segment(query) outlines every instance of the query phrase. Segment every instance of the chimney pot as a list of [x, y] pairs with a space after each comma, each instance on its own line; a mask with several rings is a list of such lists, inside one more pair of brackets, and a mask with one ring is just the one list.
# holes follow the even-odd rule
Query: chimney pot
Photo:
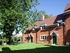
[[40, 20], [43, 21], [44, 19], [44, 15], [41, 15]]

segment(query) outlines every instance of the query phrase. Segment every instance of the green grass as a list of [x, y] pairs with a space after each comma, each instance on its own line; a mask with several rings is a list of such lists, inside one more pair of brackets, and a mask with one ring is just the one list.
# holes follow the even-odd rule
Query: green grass
[[43, 46], [46, 44], [41, 44], [29, 43], [24, 43], [20, 44], [12, 45], [0, 46], [0, 51], [2, 51], [2, 48], [8, 47], [9, 48], [12, 50], [20, 50], [24, 49], [24, 50], [28, 49], [32, 49], [44, 47], [50, 47], [48, 46]]
[[66, 47], [58, 46], [51, 46], [43, 44], [39, 44], [31, 43], [23, 43], [21, 44], [13, 45], [1, 46], [0, 47], [0, 53], [70, 53], [70, 47]]

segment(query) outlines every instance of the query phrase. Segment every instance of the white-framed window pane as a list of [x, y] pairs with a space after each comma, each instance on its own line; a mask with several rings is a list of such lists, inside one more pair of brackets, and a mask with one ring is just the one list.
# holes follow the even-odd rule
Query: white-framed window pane
[[44, 41], [44, 37], [43, 35], [43, 39]]
[[44, 39], [46, 39], [46, 36], [44, 36]]
[[40, 40], [46, 40], [47, 38], [47, 36], [43, 35], [41, 35], [40, 38]]
[[41, 26], [40, 28], [41, 30], [45, 30], [46, 28], [46, 26]]

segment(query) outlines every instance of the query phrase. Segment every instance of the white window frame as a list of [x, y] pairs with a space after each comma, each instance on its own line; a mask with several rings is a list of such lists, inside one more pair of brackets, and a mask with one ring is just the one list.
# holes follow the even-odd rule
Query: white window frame
[[45, 24], [41, 24], [40, 29], [42, 30], [46, 30], [46, 28], [47, 24], [43, 23]]
[[41, 26], [41, 28], [40, 26], [41, 30], [46, 30], [46, 26]]
[[40, 40], [46, 40], [47, 38], [47, 36], [45, 35], [40, 35]]
[[62, 27], [62, 23], [58, 23], [58, 27], [61, 28]]
[[58, 22], [57, 25], [60, 29], [62, 26], [62, 22], [64, 21], [61, 20], [56, 21]]

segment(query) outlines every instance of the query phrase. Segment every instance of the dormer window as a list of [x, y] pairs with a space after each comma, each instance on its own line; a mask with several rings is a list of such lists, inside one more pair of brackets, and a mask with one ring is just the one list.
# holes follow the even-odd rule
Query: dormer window
[[32, 28], [33, 32], [37, 27], [38, 26], [33, 26]]
[[58, 20], [57, 23], [57, 25], [60, 29], [62, 26], [62, 20]]
[[40, 26], [41, 30], [45, 30], [46, 28], [46, 26], [41, 26], [41, 28]]
[[46, 24], [42, 24], [40, 27], [41, 30], [46, 30]]

